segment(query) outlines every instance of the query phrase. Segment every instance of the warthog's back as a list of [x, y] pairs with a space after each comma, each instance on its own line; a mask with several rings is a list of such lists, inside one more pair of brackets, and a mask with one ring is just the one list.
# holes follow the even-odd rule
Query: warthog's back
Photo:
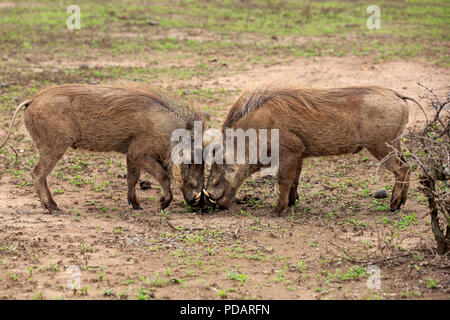
[[169, 142], [171, 130], [184, 125], [182, 120], [174, 115], [174, 111], [160, 95], [149, 93], [134, 89], [108, 86], [67, 85], [55, 87], [45, 90], [33, 98], [33, 102], [25, 112], [25, 121], [29, 132], [33, 139], [39, 138], [39, 131], [46, 128], [54, 134], [53, 138], [57, 139], [59, 135], [69, 136], [72, 140], [72, 147], [96, 151], [114, 151], [126, 153], [131, 141], [138, 136], [147, 135], [150, 143], [160, 141]]
[[355, 87], [331, 89], [306, 89], [294, 87], [263, 87], [243, 94], [235, 104], [230, 111], [224, 127], [280, 128], [280, 139], [283, 139], [283, 132], [291, 132], [298, 136], [306, 147], [305, 156], [317, 156], [336, 155], [357, 152], [368, 145], [383, 141], [390, 142], [401, 134], [408, 120], [408, 111], [406, 103], [392, 90], [380, 87], [372, 86], [368, 87]]

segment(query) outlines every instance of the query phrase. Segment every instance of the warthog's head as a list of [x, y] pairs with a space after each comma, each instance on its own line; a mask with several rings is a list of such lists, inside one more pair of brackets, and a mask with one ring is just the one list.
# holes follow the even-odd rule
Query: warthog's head
[[236, 187], [234, 186], [233, 167], [229, 165], [212, 163], [211, 170], [208, 180], [206, 188], [204, 191], [205, 198], [208, 203], [217, 206], [222, 209], [228, 208], [236, 192]]
[[171, 156], [172, 162], [180, 168], [181, 188], [185, 200], [187, 204], [193, 207], [200, 207], [203, 205], [204, 173], [203, 148], [202, 141], [203, 128], [205, 127], [205, 118], [200, 112], [195, 109], [191, 120], [192, 122], [184, 128], [180, 128], [173, 131], [171, 139], [172, 145], [172, 151]]
[[187, 204], [194, 207], [201, 206], [202, 198], [202, 193], [204, 186], [204, 164], [180, 164], [180, 169], [182, 181], [182, 190], [184, 198]]

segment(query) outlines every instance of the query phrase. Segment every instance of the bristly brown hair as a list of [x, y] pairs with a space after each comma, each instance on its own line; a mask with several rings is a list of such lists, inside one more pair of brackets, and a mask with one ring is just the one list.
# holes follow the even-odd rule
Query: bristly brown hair
[[245, 90], [231, 108], [222, 128], [232, 127], [238, 121], [246, 115], [259, 108], [263, 105], [267, 103], [274, 105], [278, 108], [288, 110], [292, 108], [297, 109], [301, 108], [304, 113], [312, 118], [319, 115], [324, 112], [323, 105], [332, 105], [337, 108], [341, 105], [339, 101], [344, 101], [348, 104], [352, 99], [355, 103], [365, 94], [374, 93], [384, 94], [385, 89], [377, 86], [356, 86], [352, 87], [331, 89], [313, 88], [303, 88], [294, 84], [286, 85], [268, 84], [264, 84], [249, 90]]
[[[185, 99], [161, 88], [143, 84], [125, 82], [118, 85], [105, 85], [98, 88], [94, 85], [72, 84], [50, 87], [29, 99], [34, 100], [39, 96], [50, 93], [55, 96], [62, 92], [65, 94], [70, 93], [72, 97], [76, 97], [88, 104], [90, 99], [95, 96], [95, 104], [104, 106], [100, 114], [110, 113], [111, 114], [136, 110], [137, 111], [155, 104], [159, 105], [178, 118], [186, 122], [186, 129], [191, 130], [195, 121], [205, 121], [203, 116], [193, 99]], [[105, 88], [110, 89], [106, 91], [100, 90]], [[95, 95], [89, 94], [95, 91]], [[116, 108], [119, 104], [121, 108]]]
[[205, 125], [206, 118], [201, 111], [197, 101], [191, 97], [181, 97], [177, 94], [171, 91], [166, 90], [160, 87], [152, 86], [144, 83], [126, 82], [118, 82], [115, 86], [131, 89], [144, 92], [160, 99], [160, 104], [172, 112], [181, 119], [187, 122], [187, 129], [189, 130], [193, 129], [193, 121], [202, 121], [202, 124]]

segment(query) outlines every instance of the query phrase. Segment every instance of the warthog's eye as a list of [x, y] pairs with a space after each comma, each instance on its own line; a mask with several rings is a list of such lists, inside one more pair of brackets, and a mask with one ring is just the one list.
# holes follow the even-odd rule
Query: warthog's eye
[[234, 173], [236, 169], [237, 168], [233, 165], [226, 165], [226, 172], [229, 173]]

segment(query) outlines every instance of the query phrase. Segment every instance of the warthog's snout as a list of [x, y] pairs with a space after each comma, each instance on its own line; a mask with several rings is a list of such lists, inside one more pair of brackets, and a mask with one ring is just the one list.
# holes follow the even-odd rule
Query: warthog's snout
[[200, 207], [202, 204], [203, 192], [198, 192], [200, 193], [194, 194], [193, 194], [189, 200], [188, 197], [185, 197], [185, 200], [187, 204], [193, 207]]

